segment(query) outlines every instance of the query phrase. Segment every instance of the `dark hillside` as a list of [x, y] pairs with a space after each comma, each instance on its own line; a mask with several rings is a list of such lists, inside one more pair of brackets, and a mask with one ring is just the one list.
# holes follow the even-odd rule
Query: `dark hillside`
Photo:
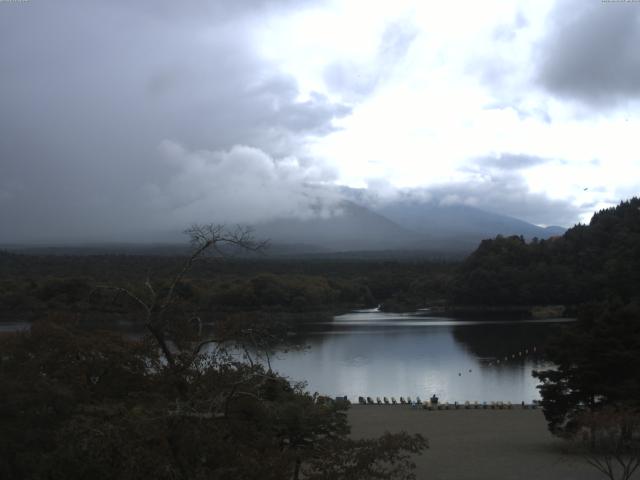
[[588, 225], [579, 224], [569, 230], [561, 237], [526, 242], [523, 237], [497, 237], [491, 240], [484, 240], [473, 254], [460, 266], [451, 294], [451, 300], [457, 304], [499, 305], [564, 304], [577, 304], [589, 301], [614, 298], [627, 302], [640, 295], [640, 199], [635, 197], [615, 207], [596, 212]]

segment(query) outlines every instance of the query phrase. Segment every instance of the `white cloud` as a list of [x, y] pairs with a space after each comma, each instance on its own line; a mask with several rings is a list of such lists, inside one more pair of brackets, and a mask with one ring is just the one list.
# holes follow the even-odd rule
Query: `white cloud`
[[[572, 203], [578, 211], [586, 204], [602, 205], [623, 191], [640, 190], [640, 163], [632, 132], [640, 131], [640, 117], [630, 108], [611, 109], [604, 114], [552, 95], [538, 81], [541, 44], [550, 55], [555, 52], [552, 40], [560, 35], [552, 21], [557, 2], [517, 2], [507, 5], [499, 1], [459, 3], [425, 2], [404, 2], [391, 12], [385, 12], [388, 22], [411, 11], [409, 27], [415, 30], [410, 50], [386, 73], [385, 82], [368, 92], [354, 108], [352, 114], [338, 122], [342, 129], [311, 143], [309, 152], [333, 163], [340, 173], [338, 181], [355, 187], [363, 187], [381, 178], [398, 188], [415, 188], [452, 183], [474, 182], [482, 172], [470, 172], [464, 167], [474, 158], [495, 156], [507, 152], [514, 155], [554, 159], [555, 163], [521, 171], [520, 187], [546, 198]], [[354, 65], [351, 79], [344, 68], [338, 72], [342, 82], [360, 86], [358, 62], [376, 62], [374, 50], [384, 30], [379, 10], [374, 9], [369, 16], [341, 11], [340, 25], [353, 24], [358, 39], [367, 38], [370, 49], [365, 52], [350, 52], [348, 45], [341, 52], [331, 43], [325, 50], [320, 39], [313, 40], [315, 63], [331, 65], [337, 56], [341, 65]], [[300, 77], [309, 85], [317, 85], [322, 75], [315, 70], [302, 68]], [[290, 63], [282, 61], [295, 75], [299, 52], [292, 46]], [[621, 14], [616, 13], [603, 18], [618, 21]], [[604, 8], [584, 5], [585, 12]], [[595, 185], [594, 190], [584, 191], [582, 185]], [[607, 38], [596, 38], [593, 42], [606, 42]], [[629, 84], [626, 79], [612, 85]], [[574, 2], [573, 7], [579, 10], [582, 6]], [[616, 71], [608, 71], [607, 76], [616, 75]], [[599, 164], [591, 163], [594, 158], [601, 160]]]
[[241, 145], [234, 146], [228, 150], [211, 151], [205, 150], [189, 151], [176, 142], [165, 140], [160, 144], [159, 149], [163, 160], [172, 171], [164, 182], [145, 185], [146, 204], [160, 222], [177, 226], [184, 225], [185, 220], [192, 222], [238, 223], [253, 223], [280, 217], [294, 217], [305, 218], [331, 210], [338, 197], [320, 188], [331, 174], [314, 163], [306, 165], [294, 157], [275, 159], [260, 149]]
[[[461, 194], [458, 187], [467, 184], [498, 200], [496, 189], [504, 189], [505, 198], [516, 198], [515, 187], [530, 206], [517, 211], [534, 212], [541, 223], [567, 222], [570, 212], [583, 212], [585, 205], [604, 206], [640, 190], [640, 162], [636, 146], [640, 122], [637, 106], [637, 59], [628, 43], [619, 49], [606, 42], [592, 58], [581, 39], [591, 31], [615, 33], [614, 40], [637, 37], [640, 29], [621, 9], [635, 6], [557, 0], [458, 2], [399, 0], [395, 2], [254, 0], [223, 7], [212, 1], [189, 6], [171, 0], [99, 3], [71, 0], [57, 4], [32, 2], [25, 8], [11, 8], [0, 19], [0, 40], [10, 48], [0, 50], [0, 128], [4, 134], [0, 147], [3, 183], [0, 187], [0, 222], [14, 225], [11, 239], [34, 238], [44, 231], [55, 237], [78, 238], [89, 231], [98, 238], [161, 222], [164, 217], [182, 225], [198, 215], [212, 214], [235, 221], [275, 214], [307, 215], [314, 183], [379, 188], [383, 194], [405, 188], [428, 190], [456, 187], [450, 194], [482, 206], [482, 197]], [[516, 182], [489, 182], [501, 165], [468, 166], [477, 158], [496, 158], [502, 155], [553, 160], [519, 170]], [[569, 5], [576, 15], [562, 17], [562, 5]], [[163, 155], [159, 162], [156, 147], [164, 138]], [[534, 203], [549, 210], [546, 222]], [[609, 40], [591, 38], [588, 46]], [[598, 74], [587, 78], [581, 74], [592, 70]], [[561, 49], [553, 42], [568, 40]], [[21, 205], [19, 216], [10, 205]]]

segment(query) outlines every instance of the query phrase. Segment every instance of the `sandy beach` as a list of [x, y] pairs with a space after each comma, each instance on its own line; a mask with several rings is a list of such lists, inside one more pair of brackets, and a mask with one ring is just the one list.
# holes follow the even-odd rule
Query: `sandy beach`
[[397, 432], [404, 430], [410, 433], [420, 433], [428, 439], [430, 448], [415, 459], [418, 479], [451, 480], [595, 480], [604, 478], [580, 456], [566, 453], [563, 441], [555, 438], [549, 433], [541, 410], [524, 410], [519, 408], [511, 410], [452, 410], [430, 411], [403, 406], [369, 406], [353, 405], [349, 411], [349, 419], [352, 426], [352, 434], [356, 439], [380, 435], [386, 431]]

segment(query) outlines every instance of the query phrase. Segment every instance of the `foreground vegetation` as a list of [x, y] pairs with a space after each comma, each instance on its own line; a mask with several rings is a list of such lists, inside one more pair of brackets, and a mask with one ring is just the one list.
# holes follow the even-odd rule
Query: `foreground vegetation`
[[350, 441], [345, 413], [347, 405], [306, 393], [302, 385], [293, 385], [257, 364], [234, 360], [222, 347], [206, 354], [181, 351], [173, 367], [169, 367], [153, 341], [128, 341], [113, 333], [81, 331], [70, 322], [36, 322], [30, 332], [2, 338], [0, 372], [0, 477], [4, 479], [183, 479], [206, 478], [230, 479], [337, 478], [412, 478], [410, 454], [419, 452], [427, 445], [422, 437], [403, 434], [385, 435], [375, 440]]
[[273, 323], [218, 322], [213, 332], [203, 332], [200, 319], [181, 316], [178, 307], [190, 267], [207, 251], [225, 243], [248, 249], [261, 248], [242, 232], [230, 233], [216, 226], [191, 228], [194, 252], [167, 282], [156, 284], [148, 277], [139, 289], [110, 285], [97, 286], [97, 291], [118, 293], [138, 308], [137, 318], [149, 333], [140, 340], [126, 339], [115, 333], [81, 330], [81, 318], [36, 321], [29, 332], [9, 334], [0, 339], [0, 422], [3, 432], [0, 442], [0, 475], [8, 479], [113, 479], [183, 479], [206, 478], [231, 479], [325, 479], [414, 478], [410, 457], [426, 448], [426, 440], [419, 435], [387, 434], [372, 440], [351, 440], [345, 414], [348, 403], [306, 393], [303, 385], [293, 385], [251, 358], [264, 353], [268, 361], [269, 350], [287, 340]]

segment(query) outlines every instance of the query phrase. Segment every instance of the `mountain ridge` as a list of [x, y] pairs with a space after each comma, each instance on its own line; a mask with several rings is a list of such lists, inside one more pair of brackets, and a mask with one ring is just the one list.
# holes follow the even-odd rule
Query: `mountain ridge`
[[[567, 230], [556, 226], [542, 227], [511, 217], [464, 205], [442, 205], [436, 202], [421, 202], [413, 200], [402, 200], [376, 205], [361, 198], [343, 199], [323, 211], [328, 213], [308, 218], [278, 218], [253, 225], [255, 238], [269, 239], [272, 246], [268, 254], [273, 256], [288, 255], [327, 254], [339, 252], [385, 252], [430, 252], [435, 255], [444, 254], [466, 255], [476, 249], [482, 240], [500, 235], [506, 236], [517, 235], [529, 240], [535, 237], [543, 239], [561, 235]], [[154, 242], [90, 243], [67, 245], [12, 246], [9, 250], [44, 254], [153, 254], [165, 255], [178, 254], [186, 251], [186, 242], [180, 242], [178, 232], [165, 232], [155, 236]]]
[[343, 200], [334, 214], [328, 217], [317, 217], [306, 219], [279, 218], [255, 226], [257, 236], [270, 239], [277, 244], [290, 243], [320, 247], [325, 250], [332, 251], [411, 250], [469, 253], [475, 249], [482, 240], [500, 235], [508, 236], [515, 235], [531, 239], [535, 237], [543, 239], [563, 234], [566, 229], [556, 226], [542, 227], [511, 217], [461, 205], [444, 206], [432, 203], [406, 202], [388, 203], [378, 207], [373, 207], [362, 202]]

